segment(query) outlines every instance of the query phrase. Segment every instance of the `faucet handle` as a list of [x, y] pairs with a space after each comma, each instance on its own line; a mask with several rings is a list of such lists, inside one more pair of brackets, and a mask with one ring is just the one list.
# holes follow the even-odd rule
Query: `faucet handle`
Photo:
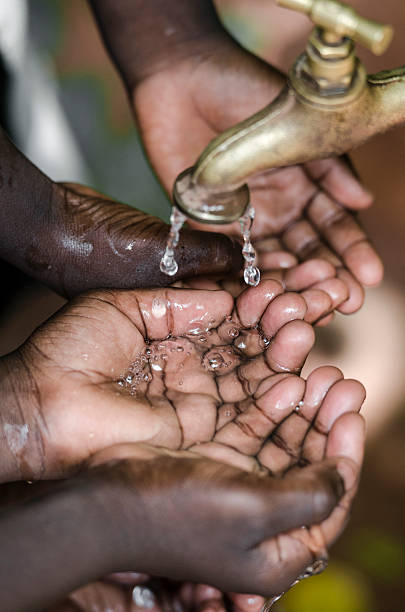
[[362, 44], [376, 55], [381, 55], [386, 51], [392, 40], [393, 34], [393, 29], [391, 26], [382, 24], [359, 16], [351, 7], [337, 0], [277, 0], [278, 5], [298, 11], [307, 14], [312, 21], [323, 29], [325, 38], [329, 42], [338, 42], [341, 37], [348, 37]]

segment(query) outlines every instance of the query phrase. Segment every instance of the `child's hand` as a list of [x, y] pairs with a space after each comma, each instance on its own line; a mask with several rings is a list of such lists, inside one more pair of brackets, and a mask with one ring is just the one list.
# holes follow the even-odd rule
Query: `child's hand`
[[[362, 186], [345, 160], [334, 158], [271, 171], [252, 178], [249, 182], [256, 217], [253, 227], [253, 235], [261, 254], [259, 264], [262, 269], [289, 267], [312, 258], [322, 258], [330, 261], [347, 287], [349, 299], [341, 308], [341, 312], [351, 313], [360, 308], [364, 299], [362, 286], [371, 286], [380, 282], [383, 274], [382, 263], [356, 218], [355, 213], [370, 206], [373, 198]], [[168, 61], [166, 66], [140, 81], [133, 90], [133, 104], [147, 153], [155, 170], [169, 193], [178, 174], [186, 168], [192, 166], [208, 143], [223, 131], [269, 104], [275, 97], [284, 83], [284, 78], [278, 71], [247, 52], [224, 36], [214, 49], [208, 40], [206, 53], [199, 51], [180, 61]], [[193, 227], [240, 236], [239, 223], [228, 226], [211, 226], [190, 222]]]
[[[67, 475], [93, 453], [107, 446], [124, 442], [147, 442], [178, 450], [198, 446], [199, 453], [214, 446], [226, 434], [229, 453], [233, 447], [248, 453], [238, 456], [242, 467], [249, 467], [273, 428], [303, 399], [306, 382], [297, 377], [314, 342], [314, 330], [304, 319], [311, 308], [299, 294], [284, 293], [280, 284], [271, 280], [244, 291], [235, 299], [227, 291], [203, 291], [179, 289], [131, 291], [100, 291], [77, 298], [37, 331], [22, 348], [2, 360], [3, 426], [2, 480], [52, 478]], [[318, 301], [315, 310], [318, 318], [329, 312], [330, 302]], [[253, 434], [243, 423], [253, 419]], [[257, 432], [254, 424], [258, 417], [260, 426]]]

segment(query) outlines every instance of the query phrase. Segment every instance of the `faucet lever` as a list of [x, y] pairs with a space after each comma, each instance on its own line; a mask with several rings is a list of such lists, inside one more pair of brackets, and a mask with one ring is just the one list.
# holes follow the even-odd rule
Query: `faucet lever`
[[382, 24], [359, 16], [353, 8], [337, 0], [277, 0], [278, 5], [307, 14], [312, 21], [324, 30], [323, 34], [327, 43], [339, 42], [341, 38], [348, 37], [361, 44], [377, 55], [383, 54], [391, 43], [393, 36], [393, 30], [391, 26]]

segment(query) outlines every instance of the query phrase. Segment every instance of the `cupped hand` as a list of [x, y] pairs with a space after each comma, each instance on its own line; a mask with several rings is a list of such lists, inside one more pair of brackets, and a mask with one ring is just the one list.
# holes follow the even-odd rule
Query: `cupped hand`
[[[266, 281], [256, 288], [247, 289], [235, 300], [226, 291], [204, 291], [173, 289], [150, 291], [103, 291], [78, 298], [33, 335], [27, 344], [6, 360], [10, 385], [30, 396], [19, 395], [20, 417], [25, 413], [25, 421], [8, 428], [5, 436], [18, 472], [13, 478], [59, 477], [97, 451], [117, 442], [145, 442], [175, 450], [186, 449], [191, 455], [173, 455], [182, 479], [200, 465], [203, 477], [217, 473], [219, 479], [210, 502], [225, 494], [223, 509], [235, 504], [227, 478], [236, 483], [242, 470], [253, 472], [258, 483], [268, 482], [275, 500], [280, 493], [280, 505], [271, 506], [271, 527], [283, 532], [302, 524], [310, 525], [328, 516], [336, 501], [321, 475], [332, 473], [327, 466], [317, 464], [326, 456], [338, 463], [340, 471], [348, 470], [348, 494], [319, 531], [302, 531], [255, 549], [255, 563], [264, 563], [267, 574], [259, 573], [252, 584], [253, 566], [246, 570], [246, 583], [238, 571], [237, 584], [230, 573], [218, 580], [203, 563], [190, 572], [180, 563], [179, 573], [154, 565], [150, 558], [142, 568], [131, 564], [117, 569], [132, 569], [182, 578], [202, 580], [228, 590], [245, 590], [265, 594], [269, 592], [269, 576], [275, 591], [285, 588], [314, 555], [322, 554], [342, 528], [355, 487], [362, 449], [362, 422], [355, 414], [364, 398], [363, 387], [352, 381], [343, 381], [340, 371], [328, 368], [317, 369], [305, 382], [298, 375], [314, 340], [313, 328], [303, 320], [308, 309], [302, 296], [283, 292], [277, 281]], [[220, 462], [232, 465], [232, 475], [217, 467]], [[189, 503], [203, 503], [193, 488]], [[191, 545], [186, 547], [193, 559], [200, 557]], [[219, 506], [215, 505], [207, 515], [212, 521]], [[150, 475], [151, 462], [140, 470]], [[278, 476], [274, 479], [262, 480], [266, 473]], [[151, 449], [152, 457], [165, 452]], [[277, 557], [282, 549], [284, 564]]]
[[[49, 478], [64, 476], [97, 450], [121, 442], [145, 442], [173, 449], [202, 448], [213, 443], [216, 435], [224, 436], [226, 421], [233, 421], [252, 402], [266, 403], [271, 390], [266, 385], [282, 390], [283, 406], [277, 412], [279, 419], [295, 400], [298, 405], [304, 383], [297, 376], [314, 342], [314, 329], [304, 320], [311, 309], [301, 295], [284, 293], [278, 281], [270, 280], [246, 290], [234, 299], [228, 291], [200, 291], [189, 289], [122, 291], [102, 291], [85, 295], [74, 300], [36, 332], [22, 348], [3, 360], [3, 392], [10, 399], [3, 413], [6, 460], [3, 465], [3, 480]], [[316, 306], [318, 318], [331, 307], [321, 300]], [[251, 464], [251, 458], [246, 455], [243, 468]], [[268, 432], [262, 431], [263, 440]]]
[[[380, 282], [384, 273], [381, 262], [354, 214], [372, 204], [372, 197], [362, 186], [345, 160], [337, 158], [317, 161], [294, 167], [277, 169], [253, 178], [249, 183], [256, 214], [253, 232], [260, 255], [260, 266], [264, 270], [294, 266], [298, 261], [321, 257], [331, 262], [346, 285], [351, 299], [339, 307], [340, 312], [351, 313], [360, 307], [364, 299], [362, 286], [371, 286]], [[226, 39], [215, 52], [190, 58], [144, 79], [133, 92], [133, 103], [145, 147], [152, 164], [166, 189], [171, 192], [175, 177], [187, 167], [193, 165], [205, 146], [221, 132], [270, 103], [282, 87], [285, 79], [274, 69]], [[240, 236], [239, 224], [227, 226], [207, 226], [191, 222], [191, 226]]]
[[[274, 596], [285, 590], [314, 563], [327, 558], [327, 550], [343, 529], [357, 484], [364, 443], [363, 419], [357, 414], [364, 396], [362, 386], [353, 381], [344, 381], [340, 372], [334, 368], [320, 368], [310, 376], [298, 411], [291, 407], [281, 424], [274, 426], [274, 416], [269, 416], [273, 423], [270, 427], [247, 408], [245, 421], [223, 425], [223, 436], [212, 443], [195, 447], [195, 451], [171, 451], [146, 445], [127, 444], [105, 449], [93, 457], [91, 463], [98, 466], [102, 476], [114, 490], [123, 549], [119, 571], [134, 566], [148, 573], [171, 578], [201, 581], [227, 591], [254, 592], [264, 596]], [[345, 492], [341, 500], [338, 482], [332, 476], [331, 466], [336, 466], [343, 479]], [[264, 442], [258, 442], [260, 428], [272, 430]], [[242, 451], [236, 451], [235, 443], [240, 444]], [[278, 397], [284, 393], [278, 388]], [[135, 525], [142, 525], [141, 532]]]

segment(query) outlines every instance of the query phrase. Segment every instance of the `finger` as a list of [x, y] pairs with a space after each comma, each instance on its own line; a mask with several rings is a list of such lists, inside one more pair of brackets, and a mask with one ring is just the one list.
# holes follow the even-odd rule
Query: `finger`
[[306, 461], [313, 462], [322, 460], [325, 455], [328, 439], [327, 437], [335, 422], [344, 414], [359, 411], [364, 401], [366, 393], [364, 387], [358, 381], [350, 380], [339, 380], [330, 387], [319, 409], [314, 423], [314, 427], [309, 431], [304, 443], [302, 452], [302, 456]]
[[176, 336], [183, 335], [189, 335], [193, 337], [200, 337], [205, 334], [212, 328], [216, 327], [231, 313], [233, 306], [233, 299], [226, 291], [204, 291], [173, 289], [166, 290], [119, 292], [117, 298], [119, 308], [132, 319], [145, 338], [151, 340], [167, 338], [168, 335]]
[[266, 539], [287, 531], [306, 525], [318, 524], [329, 516], [344, 493], [343, 481], [336, 468], [336, 461], [330, 460], [319, 464], [308, 466], [288, 474], [283, 478], [277, 478], [265, 477], [261, 478], [262, 486], [263, 513], [266, 518], [263, 530], [263, 535]]
[[[289, 414], [303, 397], [305, 383], [300, 377], [279, 375], [271, 377], [268, 382], [272, 385], [267, 390], [263, 390], [258, 396], [246, 401], [247, 406], [242, 413], [216, 433], [214, 441], [235, 448], [240, 452], [249, 455], [254, 455], [258, 453], [264, 441], [284, 418]], [[268, 467], [259, 453], [258, 458], [262, 464]]]
[[260, 326], [265, 335], [269, 339], [274, 338], [279, 330], [290, 321], [299, 320], [303, 320], [307, 311], [306, 301], [298, 293], [286, 293], [277, 296], [269, 306], [264, 311], [260, 321]]
[[343, 374], [338, 368], [330, 366], [321, 366], [310, 373], [307, 379], [305, 393], [302, 403], [299, 407], [299, 414], [308, 421], [311, 422], [315, 417], [330, 388], [337, 382], [343, 379]]
[[182, 582], [178, 591], [178, 596], [181, 604], [185, 610], [191, 610], [193, 606], [194, 596], [195, 584], [190, 582]]
[[323, 259], [312, 259], [300, 264], [287, 271], [284, 276], [284, 280], [285, 288], [289, 291], [301, 291], [309, 288], [318, 283], [336, 277], [336, 272], [335, 267], [329, 262]]
[[222, 592], [217, 588], [202, 584], [195, 585], [194, 594], [193, 610], [194, 608], [200, 612], [225, 612], [225, 606]]
[[335, 202], [324, 193], [320, 193], [312, 200], [307, 212], [309, 219], [313, 225], [326, 240], [332, 248], [339, 256], [356, 278], [364, 285], [371, 286], [381, 282], [383, 275], [383, 268], [381, 260], [369, 242], [365, 233], [353, 215], [340, 205]]
[[367, 208], [373, 203], [373, 195], [363, 186], [350, 167], [346, 160], [342, 158], [328, 158], [330, 159], [312, 161], [305, 164], [305, 168], [311, 178], [317, 181], [321, 187], [335, 199], [349, 207], [356, 210]]
[[298, 264], [297, 258], [291, 253], [284, 250], [281, 241], [277, 238], [272, 237], [258, 240], [255, 241], [254, 244], [258, 258], [258, 265], [262, 272], [274, 269], [288, 269]]
[[[202, 275], [216, 275], [231, 272], [239, 274], [243, 266], [240, 244], [228, 236], [222, 233], [218, 233], [185, 229], [181, 231], [178, 245], [175, 250], [175, 258], [178, 265], [178, 273], [171, 277], [160, 272], [160, 261], [164, 252], [168, 235], [168, 227], [166, 232], [161, 231], [159, 235], [159, 241], [151, 238], [147, 256], [144, 261], [147, 269], [143, 278], [144, 283], [140, 286], [147, 287], [169, 285], [175, 280]], [[143, 268], [142, 251], [137, 256], [138, 266]]]
[[[87, 290], [101, 287], [110, 288], [133, 289], [139, 287], [169, 286], [175, 280], [197, 275], [218, 274], [232, 271], [239, 274], [242, 266], [241, 246], [223, 233], [212, 233], [187, 229], [181, 231], [179, 243], [175, 250], [175, 256], [178, 266], [178, 273], [172, 277], [160, 272], [160, 262], [165, 250], [170, 227], [159, 219], [124, 204], [113, 201], [101, 194], [77, 185], [64, 190], [64, 222], [72, 234], [70, 240], [74, 247], [74, 265], [63, 265], [64, 292], [70, 296]], [[54, 236], [57, 243], [59, 258], [66, 259], [73, 247], [66, 248], [66, 230]], [[57, 274], [59, 262], [55, 262], [50, 273], [50, 284], [60, 290], [61, 279], [53, 281], [51, 276]], [[75, 236], [78, 227], [81, 231]]]
[[[328, 391], [335, 382], [343, 376], [337, 368], [327, 367], [321, 367], [310, 374], [305, 387], [305, 392], [301, 400], [296, 402], [295, 409], [281, 424], [262, 449], [258, 457], [261, 463], [275, 474], [282, 474], [298, 462], [302, 458], [303, 443], [313, 426], [313, 421]], [[315, 431], [315, 435], [320, 437], [325, 445], [327, 440], [319, 432]], [[323, 453], [318, 459], [322, 459]]]
[[319, 259], [323, 259], [330, 262], [335, 267], [340, 264], [340, 260], [323, 242], [316, 228], [306, 219], [302, 219], [291, 225], [284, 233], [282, 237], [283, 243], [287, 249], [293, 252], [300, 260]]
[[[314, 338], [312, 329], [305, 324], [295, 326], [289, 332], [289, 327], [294, 321], [298, 324], [304, 317], [306, 313], [306, 304], [302, 297], [297, 294], [288, 293], [276, 297], [266, 310], [260, 322], [261, 334], [253, 330], [248, 334], [242, 332], [235, 342], [235, 346], [245, 354], [255, 358], [240, 366], [237, 373], [240, 382], [246, 394], [255, 394], [258, 385], [265, 378], [276, 371], [295, 372], [299, 371], [313, 345]], [[274, 369], [268, 359], [280, 359], [283, 361], [273, 363]], [[265, 346], [269, 347], [263, 355]], [[288, 345], [290, 337], [292, 344]], [[296, 330], [297, 336], [293, 336]], [[227, 401], [232, 401], [227, 397]]]
[[365, 295], [363, 287], [361, 285], [353, 276], [349, 271], [343, 268], [339, 268], [337, 271], [337, 277], [347, 285], [349, 297], [336, 309], [343, 314], [352, 314], [360, 309], [364, 302]]
[[349, 299], [349, 289], [346, 283], [344, 283], [340, 278], [334, 278], [315, 284], [312, 289], [317, 289], [322, 291], [326, 293], [329, 297], [331, 301], [331, 306], [333, 310], [345, 302]]
[[239, 319], [241, 323], [244, 327], [253, 327], [258, 323], [267, 307], [276, 297], [283, 293], [283, 288], [276, 280], [264, 280], [256, 287], [247, 288], [236, 300], [236, 308]]
[[301, 295], [305, 300], [307, 307], [307, 311], [304, 320], [309, 323], [313, 324], [324, 318], [326, 314], [333, 310], [333, 302], [327, 292], [317, 289], [310, 289], [301, 293]]
[[[315, 335], [312, 326], [302, 321], [292, 321], [282, 327], [270, 344], [265, 354], [267, 363], [274, 372], [290, 372], [299, 373], [303, 366], [307, 357], [315, 342]], [[267, 335], [266, 327], [263, 324], [263, 331]]]
[[273, 504], [268, 500], [269, 522], [273, 519], [268, 529], [272, 536], [259, 544], [253, 552], [253, 557], [257, 564], [257, 585], [256, 592], [267, 597], [285, 591], [313, 560], [313, 552], [306, 538], [299, 537], [302, 530], [307, 537], [307, 530], [297, 529], [305, 525], [317, 525], [333, 513], [344, 492], [343, 482], [334, 465], [329, 462], [297, 470], [281, 479], [274, 480], [280, 488], [281, 496], [273, 493]]
[[209, 442], [190, 447], [188, 450], [211, 459], [233, 466], [248, 472], [261, 472], [261, 468], [255, 458], [241, 453], [233, 448], [225, 446], [216, 442]]
[[234, 593], [228, 593], [229, 598], [233, 604], [233, 608], [234, 612], [260, 612], [264, 604], [264, 598], [260, 596], [256, 595], [249, 595]]
[[337, 460], [337, 468], [344, 481], [346, 492], [331, 516], [326, 519], [322, 525], [322, 530], [328, 546], [334, 542], [346, 525], [351, 505], [357, 490], [364, 454], [365, 436], [365, 421], [361, 415], [354, 413], [347, 413], [340, 417], [335, 423], [329, 435], [326, 456]]
[[331, 323], [334, 319], [336, 314], [332, 313], [318, 320], [315, 324], [318, 327], [325, 327]]

